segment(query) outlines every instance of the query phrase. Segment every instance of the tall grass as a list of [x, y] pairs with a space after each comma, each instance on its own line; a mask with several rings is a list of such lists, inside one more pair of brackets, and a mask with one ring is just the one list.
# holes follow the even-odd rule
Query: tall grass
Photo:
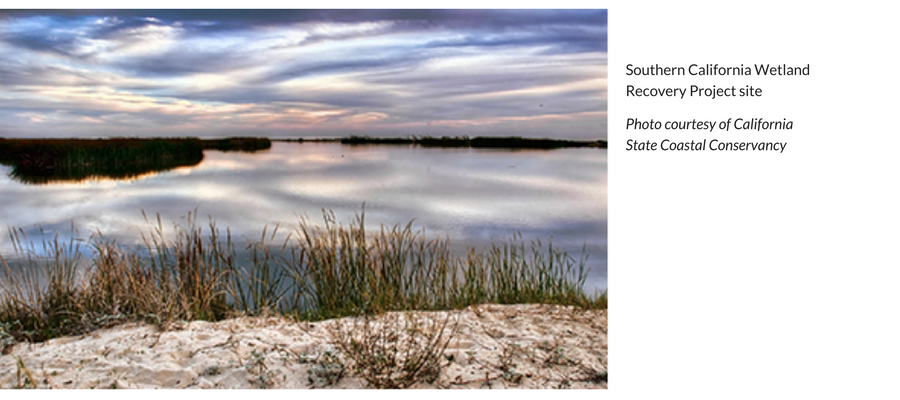
[[85, 332], [122, 321], [142, 320], [164, 325], [175, 320], [218, 320], [236, 315], [278, 314], [312, 320], [399, 310], [433, 310], [456, 309], [480, 303], [548, 303], [605, 308], [606, 293], [588, 295], [582, 290], [587, 276], [586, 257], [577, 260], [548, 243], [523, 241], [520, 235], [482, 249], [472, 247], [462, 254], [452, 252], [448, 238], [427, 238], [423, 230], [415, 230], [411, 224], [380, 227], [373, 232], [367, 231], [363, 213], [346, 225], [338, 222], [333, 212], [325, 212], [323, 225], [314, 225], [305, 218], [278, 244], [278, 229], [264, 229], [259, 241], [248, 240], [246, 246], [236, 245], [229, 230], [220, 231], [212, 221], [206, 226], [198, 226], [196, 213], [188, 214], [187, 223], [167, 231], [159, 217], [149, 219], [142, 246], [127, 249], [97, 233], [85, 240], [42, 239], [40, 247], [27, 240], [21, 230], [10, 230], [18, 264], [0, 258], [0, 320], [6, 335], [21, 340], [39, 341], [62, 335]]
[[87, 310], [81, 307], [79, 303], [80, 292], [79, 269], [85, 261], [81, 243], [73, 239], [66, 241], [60, 240], [57, 235], [51, 240], [44, 240], [39, 248], [32, 242], [26, 242], [24, 231], [11, 228], [9, 232], [16, 253], [23, 256], [21, 269], [14, 272], [1, 256], [3, 267], [0, 272], [0, 321], [4, 327], [4, 334], [16, 338], [40, 339], [77, 331]]

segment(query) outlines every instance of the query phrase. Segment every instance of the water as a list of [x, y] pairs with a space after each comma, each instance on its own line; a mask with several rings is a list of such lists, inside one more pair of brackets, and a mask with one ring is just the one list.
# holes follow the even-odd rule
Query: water
[[[552, 238], [554, 245], [579, 258], [584, 247], [591, 271], [587, 284], [589, 290], [607, 287], [607, 151], [592, 148], [536, 151], [430, 148], [399, 146], [348, 146], [335, 143], [273, 143], [271, 150], [252, 153], [206, 151], [200, 164], [124, 180], [93, 180], [74, 183], [26, 184], [9, 177], [10, 167], [0, 166], [0, 219], [3, 225], [22, 228], [31, 240], [40, 238], [40, 228], [48, 234], [58, 232], [62, 240], [71, 235], [73, 222], [81, 238], [98, 231], [124, 245], [139, 243], [141, 232], [148, 229], [141, 210], [154, 217], [158, 212], [166, 228], [173, 222], [183, 223], [187, 214], [197, 210], [204, 225], [211, 215], [219, 228], [229, 227], [234, 237], [258, 241], [263, 228], [279, 225], [289, 229], [302, 215], [321, 223], [321, 209], [332, 209], [340, 222], [349, 223], [365, 204], [366, 226], [404, 224], [414, 219], [414, 226], [426, 229], [428, 237], [447, 236], [460, 246], [480, 246], [506, 239], [517, 231], [527, 240]], [[8, 235], [0, 236], [0, 254], [9, 255], [13, 250]]]

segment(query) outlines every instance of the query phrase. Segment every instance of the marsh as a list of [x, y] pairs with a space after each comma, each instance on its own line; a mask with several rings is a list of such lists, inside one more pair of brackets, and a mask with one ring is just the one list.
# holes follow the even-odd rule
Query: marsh
[[[125, 179], [100, 178], [35, 185], [10, 177], [11, 167], [0, 165], [0, 202], [4, 203], [0, 217], [6, 226], [22, 228], [30, 240], [41, 240], [41, 232], [86, 237], [97, 231], [123, 245], [137, 245], [147, 225], [141, 212], [158, 217], [168, 226], [184, 221], [187, 214], [196, 210], [204, 224], [211, 217], [218, 227], [230, 229], [234, 237], [257, 240], [264, 227], [289, 226], [305, 216], [319, 221], [323, 209], [333, 210], [339, 221], [347, 222], [364, 209], [369, 226], [405, 224], [411, 221], [431, 237], [447, 237], [458, 249], [483, 246], [521, 233], [524, 240], [547, 240], [578, 258], [584, 249], [591, 270], [586, 289], [606, 289], [606, 150], [587, 148], [543, 150], [522, 150], [388, 146], [354, 146], [337, 143], [295, 143], [273, 142], [270, 149], [253, 152], [226, 152], [206, 149], [200, 163]], [[13, 250], [7, 235], [0, 238], [0, 254], [10, 256]]]

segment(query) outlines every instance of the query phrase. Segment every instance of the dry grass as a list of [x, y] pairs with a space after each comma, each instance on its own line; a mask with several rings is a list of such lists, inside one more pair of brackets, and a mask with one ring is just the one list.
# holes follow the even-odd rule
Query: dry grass
[[16, 389], [37, 389], [37, 382], [29, 369], [24, 363], [20, 357], [16, 357]]
[[574, 305], [585, 308], [605, 308], [607, 294], [586, 295], [582, 289], [587, 275], [584, 256], [580, 261], [540, 241], [524, 243], [519, 236], [479, 251], [472, 247], [463, 255], [452, 253], [447, 238], [429, 239], [410, 224], [379, 228], [376, 232], [367, 232], [363, 213], [347, 226], [338, 223], [333, 213], [325, 213], [323, 226], [315, 226], [304, 219], [280, 245], [274, 245], [277, 229], [263, 231], [259, 241], [250, 241], [240, 253], [228, 230], [223, 233], [212, 222], [206, 227], [198, 226], [195, 214], [188, 214], [187, 224], [166, 232], [160, 219], [149, 220], [142, 248], [127, 249], [97, 233], [85, 240], [52, 238], [37, 245], [26, 238], [23, 231], [12, 229], [10, 235], [15, 245], [17, 268], [0, 257], [0, 343], [6, 348], [13, 341], [41, 341], [58, 336], [82, 333], [126, 321], [147, 321], [163, 327], [180, 320], [220, 320], [231, 316], [277, 314], [310, 320], [380, 313], [401, 310], [451, 310], [484, 303], [545, 303]]
[[377, 318], [366, 316], [359, 317], [347, 326], [337, 324], [331, 332], [331, 340], [352, 363], [352, 367], [356, 374], [364, 379], [371, 388], [399, 389], [408, 388], [421, 381], [432, 383], [439, 377], [445, 361], [443, 355], [458, 329], [458, 322], [448, 313], [443, 319], [432, 314], [420, 314], [419, 313], [390, 313]]

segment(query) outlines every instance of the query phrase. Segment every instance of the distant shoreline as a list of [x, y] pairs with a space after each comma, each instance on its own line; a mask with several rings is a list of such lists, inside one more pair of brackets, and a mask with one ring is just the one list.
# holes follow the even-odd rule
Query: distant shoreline
[[270, 140], [274, 141], [302, 143], [306, 142], [317, 143], [339, 143], [347, 145], [410, 145], [426, 147], [455, 148], [497, 148], [520, 149], [545, 149], [568, 148], [607, 148], [607, 140], [602, 139], [581, 141], [575, 140], [540, 138], [526, 138], [514, 136], [496, 137], [487, 136], [471, 137], [466, 136], [442, 137], [419, 136], [384, 138], [364, 136], [352, 136], [339, 138], [317, 138], [311, 139], [303, 138], [291, 139], [283, 138]]
[[203, 151], [210, 150], [251, 152], [271, 148], [271, 142], [268, 138], [233, 137], [221, 139], [174, 138], [119, 138], [97, 139], [0, 139], [0, 164], [13, 166], [12, 176], [24, 182], [40, 184], [61, 181], [79, 181], [94, 177], [119, 178], [131, 178], [154, 172], [199, 164], [203, 158]]
[[565, 148], [607, 148], [607, 141], [602, 139], [586, 141], [542, 138], [504, 137], [471, 137], [465, 136], [445, 137], [415, 136], [388, 138], [380, 138], [365, 136], [351, 136], [340, 138], [283, 138], [277, 139], [250, 137], [235, 137], [202, 139], [193, 137], [151, 138], [59, 138], [13, 139], [0, 138], [0, 164], [13, 167], [12, 176], [24, 182], [40, 184], [62, 181], [81, 181], [92, 177], [125, 179], [180, 167], [198, 165], [202, 160], [204, 150], [252, 152], [271, 149], [271, 141], [291, 143], [336, 143], [352, 146], [371, 146], [375, 145], [412, 146], [431, 148], [468, 148], [522, 150], [551, 150]]
[[540, 138], [527, 138], [515, 136], [480, 136], [474, 137], [462, 136], [444, 137], [420, 136], [393, 137], [350, 136], [333, 138], [290, 138], [242, 137], [205, 138], [191, 137], [148, 137], [144, 138], [132, 137], [82, 138], [0, 138], [0, 156], [7, 147], [24, 143], [69, 144], [100, 142], [138, 143], [150, 141], [178, 142], [199, 141], [203, 149], [224, 150], [237, 150], [250, 151], [267, 149], [270, 142], [304, 143], [337, 143], [355, 145], [361, 144], [382, 145], [417, 145], [425, 147], [522, 148], [559, 148], [586, 147], [607, 148], [607, 139], [587, 140], [579, 140]]

